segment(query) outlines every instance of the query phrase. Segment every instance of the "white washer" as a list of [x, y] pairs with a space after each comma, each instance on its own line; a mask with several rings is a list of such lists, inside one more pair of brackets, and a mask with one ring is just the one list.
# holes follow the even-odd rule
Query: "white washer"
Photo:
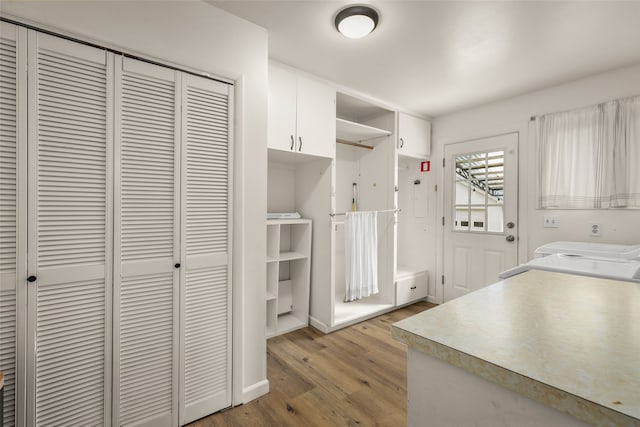
[[503, 279], [532, 269], [559, 272], [640, 283], [640, 245], [622, 245], [595, 243], [571, 242], [555, 242], [539, 247], [535, 252], [535, 258], [527, 263], [502, 272], [499, 277]]

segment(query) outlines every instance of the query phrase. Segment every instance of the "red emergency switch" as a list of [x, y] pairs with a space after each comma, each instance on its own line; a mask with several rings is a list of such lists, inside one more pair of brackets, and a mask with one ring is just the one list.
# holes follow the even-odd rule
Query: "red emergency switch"
[[429, 172], [430, 170], [430, 161], [425, 161], [421, 162], [421, 172]]

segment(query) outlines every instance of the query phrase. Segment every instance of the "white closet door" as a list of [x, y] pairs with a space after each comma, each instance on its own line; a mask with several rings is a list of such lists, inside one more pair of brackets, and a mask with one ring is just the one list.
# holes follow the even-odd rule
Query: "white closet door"
[[180, 385], [180, 424], [182, 425], [229, 406], [231, 402], [231, 355], [230, 268], [231, 264], [230, 183], [230, 110], [230, 90], [227, 84], [184, 74], [182, 85], [182, 142], [183, 146], [182, 169], [182, 252], [186, 267], [181, 273], [181, 363], [183, 372]]
[[178, 311], [179, 247], [179, 99], [177, 95], [180, 74], [170, 69], [119, 56], [116, 61], [116, 180], [115, 259], [114, 387], [114, 424], [121, 425], [176, 426], [177, 422]]
[[112, 57], [102, 50], [35, 32], [29, 32], [29, 105], [28, 274], [35, 280], [28, 283], [27, 396], [27, 425], [52, 426], [84, 426], [109, 425], [111, 361], [110, 335], [111, 261], [111, 235], [110, 110]]
[[0, 402], [4, 407], [4, 427], [13, 427], [17, 422], [25, 422], [16, 413], [16, 402], [20, 401], [19, 411], [24, 410], [24, 397], [16, 400], [16, 391], [22, 395], [25, 387], [16, 388], [18, 369], [23, 372], [23, 354], [17, 348], [24, 344], [23, 331], [18, 334], [18, 324], [23, 325], [18, 318], [25, 310], [16, 310], [20, 302], [26, 301], [26, 223], [23, 218], [26, 210], [26, 80], [26, 30], [4, 22], [0, 28], [0, 367], [4, 376], [4, 402]]

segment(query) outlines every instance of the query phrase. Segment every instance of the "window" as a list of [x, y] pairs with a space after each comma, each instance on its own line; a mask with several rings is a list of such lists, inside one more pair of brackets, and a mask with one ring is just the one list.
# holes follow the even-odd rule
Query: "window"
[[640, 172], [637, 166], [640, 161], [640, 97], [632, 97], [585, 108], [536, 117], [534, 122], [538, 151], [538, 187], [540, 208], [578, 209], [621, 207], [640, 207]]
[[504, 177], [504, 151], [494, 151], [460, 155], [455, 158], [455, 194], [454, 207], [455, 217], [453, 222], [455, 231], [467, 231], [497, 233], [503, 233]]

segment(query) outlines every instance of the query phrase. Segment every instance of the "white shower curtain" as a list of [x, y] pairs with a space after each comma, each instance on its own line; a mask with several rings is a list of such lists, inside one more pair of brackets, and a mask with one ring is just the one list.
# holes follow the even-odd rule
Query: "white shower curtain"
[[377, 219], [377, 212], [350, 212], [346, 214], [345, 223], [345, 267], [346, 293], [345, 302], [354, 301], [378, 293], [378, 258]]

